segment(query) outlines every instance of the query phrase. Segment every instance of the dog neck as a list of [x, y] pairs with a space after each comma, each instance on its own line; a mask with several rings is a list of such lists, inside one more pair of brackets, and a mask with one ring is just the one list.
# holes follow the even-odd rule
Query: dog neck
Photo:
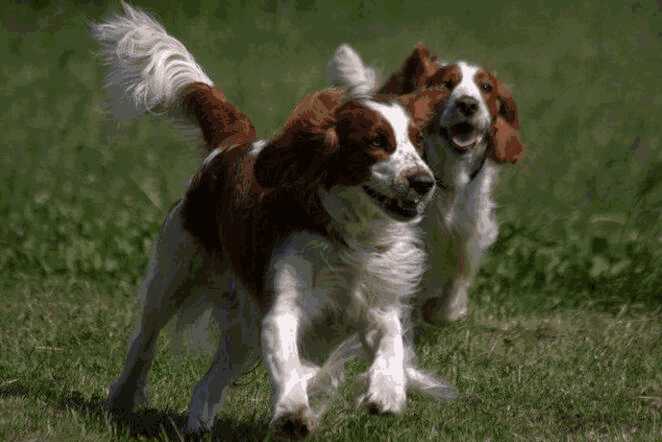
[[475, 152], [470, 152], [465, 155], [460, 156], [453, 152], [450, 146], [437, 137], [430, 139], [426, 139], [425, 146], [425, 158], [433, 172], [441, 193], [451, 194], [454, 193], [461, 193], [478, 180], [483, 173], [487, 160], [487, 144], [485, 140], [475, 147]]

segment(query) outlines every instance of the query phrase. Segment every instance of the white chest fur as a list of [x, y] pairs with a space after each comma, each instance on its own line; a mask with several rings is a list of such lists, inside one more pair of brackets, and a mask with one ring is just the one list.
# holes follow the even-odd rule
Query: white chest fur
[[291, 310], [299, 313], [301, 317], [300, 339], [305, 358], [318, 362], [335, 346], [364, 327], [369, 321], [366, 317], [369, 311], [376, 309], [401, 311], [408, 295], [414, 293], [421, 279], [425, 257], [415, 227], [402, 224], [390, 223], [375, 228], [385, 230], [376, 235], [382, 240], [377, 244], [366, 245], [367, 238], [360, 239], [348, 238], [346, 243], [335, 242], [309, 232], [301, 232], [291, 236], [276, 252], [272, 261], [272, 274], [269, 279], [273, 285], [272, 290], [279, 298], [276, 302]]

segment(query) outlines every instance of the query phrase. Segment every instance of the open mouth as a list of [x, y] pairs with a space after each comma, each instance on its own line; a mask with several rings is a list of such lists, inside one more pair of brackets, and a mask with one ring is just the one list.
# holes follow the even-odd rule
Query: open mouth
[[401, 221], [406, 221], [411, 220], [419, 216], [418, 208], [418, 204], [412, 201], [404, 201], [397, 199], [388, 197], [378, 192], [364, 184], [363, 189], [367, 195], [371, 197], [372, 200], [390, 216], [395, 219]]
[[476, 145], [481, 139], [480, 134], [472, 124], [467, 122], [462, 122], [441, 130], [449, 141], [451, 145], [457, 152], [462, 154], [466, 153]]

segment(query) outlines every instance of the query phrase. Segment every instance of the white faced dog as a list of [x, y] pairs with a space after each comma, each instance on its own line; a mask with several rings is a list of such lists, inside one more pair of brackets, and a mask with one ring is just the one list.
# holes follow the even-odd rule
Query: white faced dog
[[382, 87], [377, 86], [375, 71], [364, 64], [358, 54], [348, 45], [340, 46], [329, 64], [329, 75], [332, 83], [365, 93], [376, 91], [399, 95], [430, 89], [442, 88], [450, 94], [446, 105], [437, 108], [437, 113], [423, 133], [425, 147], [424, 154], [427, 163], [435, 174], [438, 190], [424, 220], [425, 242], [429, 257], [429, 265], [424, 278], [423, 292], [419, 298], [423, 320], [434, 323], [465, 319], [468, 309], [468, 290], [479, 268], [481, 257], [498, 236], [498, 228], [494, 214], [495, 205], [492, 196], [498, 171], [503, 163], [515, 163], [521, 157], [524, 147], [520, 140], [517, 107], [508, 88], [492, 74], [477, 66], [465, 62], [440, 63], [420, 42], [400, 69], [389, 77]]

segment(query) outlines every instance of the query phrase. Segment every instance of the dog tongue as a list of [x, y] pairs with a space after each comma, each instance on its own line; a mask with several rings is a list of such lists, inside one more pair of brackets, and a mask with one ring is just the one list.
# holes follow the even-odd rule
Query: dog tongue
[[453, 142], [457, 147], [465, 149], [473, 145], [477, 140], [477, 135], [474, 131], [472, 126], [468, 124], [464, 123], [460, 123], [450, 128], [450, 132], [451, 138]]

